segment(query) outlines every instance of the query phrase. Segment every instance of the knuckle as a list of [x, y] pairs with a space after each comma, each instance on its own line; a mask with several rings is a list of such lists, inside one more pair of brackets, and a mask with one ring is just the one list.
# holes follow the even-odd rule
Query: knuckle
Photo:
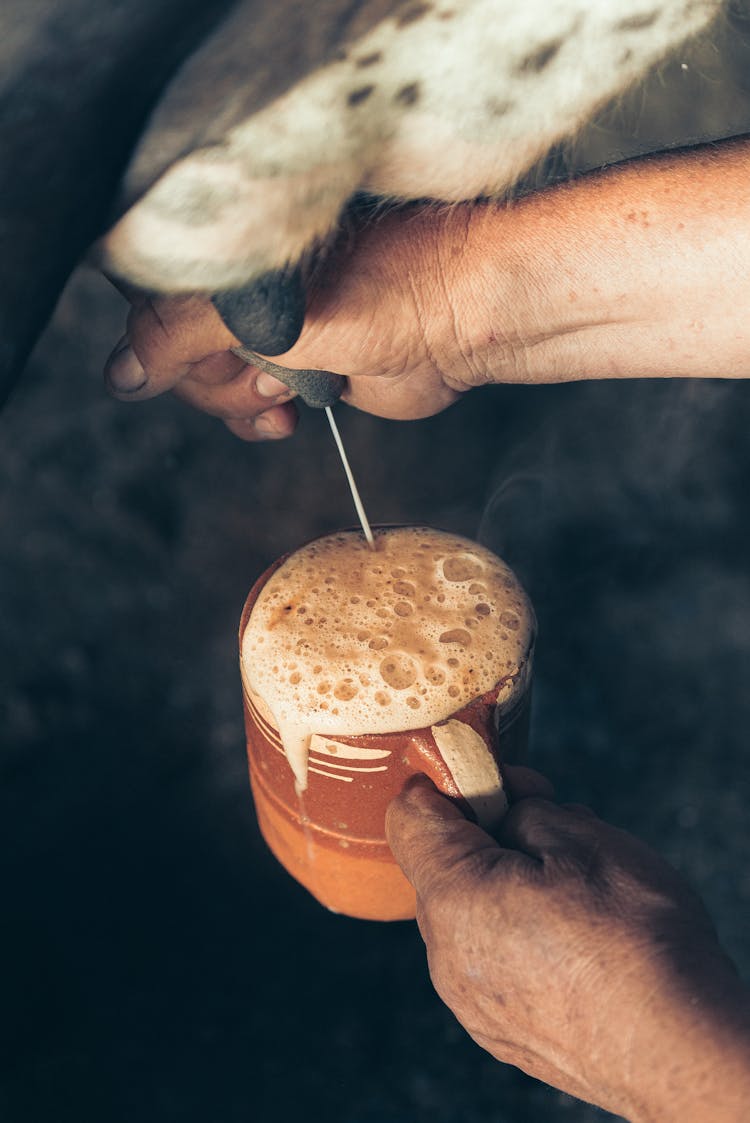
[[517, 825], [532, 827], [546, 821], [549, 817], [550, 806], [554, 806], [548, 801], [544, 800], [537, 796], [531, 796], [520, 801], [511, 808], [508, 815], [513, 817]]
[[535, 839], [543, 834], [546, 838], [550, 824], [550, 808], [556, 806], [537, 797], [530, 797], [513, 804], [508, 811], [500, 827], [500, 834], [511, 834], [521, 839]]
[[447, 864], [437, 865], [431, 855], [426, 856], [422, 876], [416, 879], [420, 887], [419, 893], [426, 909], [439, 918], [453, 919], [457, 911], [468, 904], [486, 877], [489, 870], [494, 868], [493, 851], [483, 849], [469, 851]]

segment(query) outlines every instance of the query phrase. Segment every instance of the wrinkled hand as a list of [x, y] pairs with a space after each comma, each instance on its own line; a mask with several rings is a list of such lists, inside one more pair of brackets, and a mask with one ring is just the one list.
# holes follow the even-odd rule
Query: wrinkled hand
[[[297, 345], [272, 361], [287, 367], [333, 370], [350, 378], [343, 399], [356, 407], [388, 418], [417, 418], [437, 413], [457, 399], [461, 392], [484, 379], [472, 369], [465, 340], [457, 336], [457, 324], [465, 324], [471, 315], [454, 307], [466, 266], [460, 257], [470, 211], [457, 208], [444, 214], [411, 209], [395, 212], [363, 227], [322, 264], [309, 286], [305, 326]], [[195, 407], [222, 418], [233, 432], [247, 440], [288, 436], [295, 426], [296, 412], [284, 383], [233, 356], [230, 349], [238, 344], [206, 297], [151, 298], [134, 292], [126, 337], [107, 363], [106, 378], [111, 391], [122, 400], [144, 400], [170, 389]]]
[[[596, 818], [589, 810], [526, 797], [513, 804], [495, 840], [469, 821], [423, 777], [419, 777], [390, 805], [387, 826], [390, 846], [417, 892], [419, 927], [426, 944], [431, 977], [438, 992], [476, 1042], [495, 1056], [558, 1088], [638, 1121], [736, 1119], [723, 1113], [709, 1084], [718, 1068], [714, 1055], [722, 1031], [737, 1021], [735, 1002], [740, 987], [732, 966], [721, 951], [705, 908], [674, 870], [638, 840]], [[739, 1071], [750, 1079], [747, 1020], [741, 1032]], [[746, 1108], [738, 1091], [736, 1120]], [[723, 1055], [734, 1056], [732, 1034]], [[701, 1097], [704, 1092], [713, 1106], [709, 1114]], [[529, 784], [522, 774], [521, 795]]]

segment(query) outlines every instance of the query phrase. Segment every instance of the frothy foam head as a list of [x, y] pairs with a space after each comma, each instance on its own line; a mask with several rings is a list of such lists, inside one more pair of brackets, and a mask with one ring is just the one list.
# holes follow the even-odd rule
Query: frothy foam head
[[301, 743], [313, 733], [355, 735], [414, 729], [440, 722], [508, 676], [518, 675], [526, 663], [533, 640], [534, 618], [530, 602], [511, 570], [490, 551], [460, 536], [423, 527], [383, 528], [375, 532], [376, 550], [370, 549], [359, 532], [341, 532], [317, 540], [293, 553], [268, 580], [254, 605], [241, 643], [241, 666], [245, 684], [267, 705], [280, 731], [299, 782], [301, 766], [295, 767], [290, 740]]

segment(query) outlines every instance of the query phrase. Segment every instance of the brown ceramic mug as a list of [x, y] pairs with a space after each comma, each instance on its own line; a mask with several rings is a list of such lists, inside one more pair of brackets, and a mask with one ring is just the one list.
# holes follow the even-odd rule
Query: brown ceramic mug
[[415, 893], [390, 854], [384, 831], [385, 809], [411, 774], [424, 773], [490, 830], [507, 808], [499, 765], [524, 753], [527, 732], [535, 622], [531, 605], [508, 567], [485, 549], [456, 535], [421, 527], [378, 528], [374, 553], [356, 531], [327, 536], [275, 562], [256, 582], [245, 603], [240, 626], [241, 664], [250, 777], [260, 829], [270, 849], [286, 869], [327, 908], [353, 917], [382, 920], [409, 919], [415, 916]]

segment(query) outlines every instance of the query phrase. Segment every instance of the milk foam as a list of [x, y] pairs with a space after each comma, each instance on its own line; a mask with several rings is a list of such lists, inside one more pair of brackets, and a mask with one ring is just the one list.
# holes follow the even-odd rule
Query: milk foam
[[522, 673], [532, 644], [535, 624], [530, 602], [510, 568], [490, 551], [460, 536], [423, 527], [377, 529], [373, 552], [358, 531], [341, 532], [317, 540], [292, 554], [265, 584], [253, 608], [241, 643], [241, 668], [246, 687], [263, 700], [276, 721], [300, 790], [306, 788], [306, 744], [313, 733], [351, 736], [413, 729], [441, 722], [504, 678]]

